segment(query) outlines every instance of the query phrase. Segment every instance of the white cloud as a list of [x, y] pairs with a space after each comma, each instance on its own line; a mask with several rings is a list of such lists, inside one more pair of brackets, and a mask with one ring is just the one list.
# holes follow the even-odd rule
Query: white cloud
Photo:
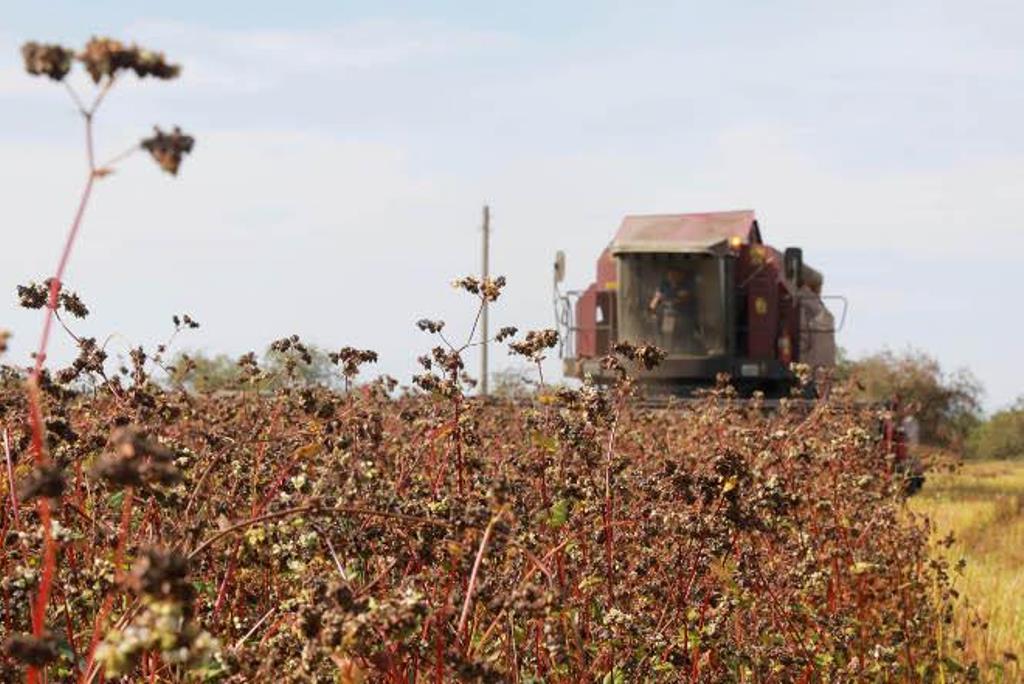
[[709, 158], [702, 160], [692, 186], [677, 194], [692, 194], [697, 206], [740, 205], [755, 207], [772, 233], [775, 226], [785, 231], [788, 242], [813, 244], [820, 249], [880, 247], [920, 254], [991, 256], [1024, 251], [1024, 233], [1020, 229], [1018, 198], [1024, 195], [1024, 158], [1013, 156], [979, 157], [961, 163], [920, 168], [839, 168], [827, 156], [817, 155], [794, 136], [771, 126], [752, 126], [724, 131]]
[[468, 55], [509, 45], [510, 36], [498, 32], [455, 28], [447, 25], [424, 22], [415, 23], [380, 20], [365, 20], [329, 27], [298, 30], [272, 29], [218, 29], [181, 23], [144, 21], [131, 24], [125, 32], [133, 38], [166, 52], [187, 68], [191, 87], [225, 89], [229, 92], [256, 92], [282, 85], [290, 79], [300, 78], [327, 82], [369, 70], [414, 65], [426, 60]]

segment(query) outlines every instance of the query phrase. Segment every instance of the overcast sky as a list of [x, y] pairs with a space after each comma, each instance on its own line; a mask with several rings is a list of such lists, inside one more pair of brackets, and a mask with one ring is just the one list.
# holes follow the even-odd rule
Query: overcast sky
[[[328, 348], [351, 344], [380, 351], [380, 368], [407, 383], [417, 355], [433, 344], [412, 325], [421, 316], [445, 318], [453, 330], [468, 326], [472, 305], [449, 286], [451, 278], [478, 270], [480, 205], [493, 205], [493, 272], [507, 274], [510, 283], [491, 320], [524, 328], [552, 326], [550, 264], [557, 248], [568, 252], [568, 285], [583, 288], [592, 278], [594, 262], [624, 214], [754, 208], [768, 243], [803, 246], [806, 260], [826, 274], [826, 291], [847, 297], [851, 306], [838, 342], [854, 354], [912, 345], [936, 355], [946, 368], [968, 367], [985, 383], [987, 408], [999, 408], [1023, 393], [1021, 286], [1024, 244], [1018, 209], [1024, 192], [1024, 9], [1020, 2], [465, 2], [17, 2], [0, 0], [0, 231], [0, 325], [15, 332], [8, 362], [27, 362], [42, 316], [16, 308], [15, 285], [51, 273], [84, 176], [81, 124], [61, 87], [23, 74], [18, 46], [27, 39], [82, 44], [93, 32], [162, 50], [184, 67], [181, 79], [168, 83], [124, 79], [98, 118], [98, 157], [112, 156], [160, 125], [181, 124], [199, 143], [175, 180], [138, 154], [99, 185], [66, 279], [94, 311], [79, 331], [99, 338], [115, 332], [114, 351], [165, 339], [173, 313], [190, 311], [204, 326], [179, 344], [237, 355], [292, 332]], [[73, 354], [68, 340], [56, 339], [54, 360]], [[515, 364], [500, 350], [492, 368]]]

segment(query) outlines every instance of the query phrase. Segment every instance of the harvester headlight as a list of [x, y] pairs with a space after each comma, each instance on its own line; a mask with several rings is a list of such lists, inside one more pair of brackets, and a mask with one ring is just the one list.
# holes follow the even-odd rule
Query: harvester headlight
[[738, 236], [732, 236], [729, 241], [730, 247], [734, 250], [738, 250], [742, 247], [743, 243], [742, 237]]

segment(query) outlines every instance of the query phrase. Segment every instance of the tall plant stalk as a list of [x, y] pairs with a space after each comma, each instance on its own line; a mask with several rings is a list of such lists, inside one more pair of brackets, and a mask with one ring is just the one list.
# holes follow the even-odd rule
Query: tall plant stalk
[[[161, 54], [125, 46], [115, 40], [93, 38], [80, 54], [58, 45], [26, 43], [22, 49], [26, 70], [31, 74], [62, 82], [83, 120], [87, 169], [85, 181], [53, 273], [47, 282], [47, 294], [42, 328], [31, 371], [26, 383], [32, 458], [37, 470], [48, 467], [50, 462], [45, 443], [45, 422], [43, 412], [41, 386], [53, 324], [59, 306], [64, 277], [97, 181], [111, 173], [113, 164], [128, 155], [119, 155], [107, 166], [97, 166], [93, 122], [97, 112], [118, 79], [119, 72], [132, 70], [140, 77], [151, 76], [162, 80], [177, 77], [181, 68], [167, 63]], [[57, 562], [57, 546], [51, 529], [53, 514], [51, 497], [39, 496], [36, 506], [42, 527], [43, 553], [38, 590], [30, 606], [32, 636], [42, 640], [45, 630], [47, 609], [52, 591]], [[176, 174], [182, 155], [191, 151], [192, 139], [176, 130], [170, 137], [157, 130], [157, 135], [130, 149], [147, 148], [164, 169]], [[89, 106], [65, 79], [74, 61], [80, 61], [99, 89]], [[27, 681], [33, 684], [39, 681], [40, 670], [33, 665], [28, 668]], [[177, 144], [170, 143], [168, 139], [176, 137]]]

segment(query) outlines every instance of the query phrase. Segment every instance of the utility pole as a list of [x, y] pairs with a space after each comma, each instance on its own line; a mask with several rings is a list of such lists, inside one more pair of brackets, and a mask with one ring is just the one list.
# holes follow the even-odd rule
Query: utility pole
[[[480, 396], [488, 396], [488, 341], [489, 337], [488, 320], [488, 302], [484, 299], [481, 315], [481, 359]], [[483, 206], [482, 240], [482, 278], [485, 282], [489, 275], [489, 247], [490, 225], [490, 212], [488, 204]]]

